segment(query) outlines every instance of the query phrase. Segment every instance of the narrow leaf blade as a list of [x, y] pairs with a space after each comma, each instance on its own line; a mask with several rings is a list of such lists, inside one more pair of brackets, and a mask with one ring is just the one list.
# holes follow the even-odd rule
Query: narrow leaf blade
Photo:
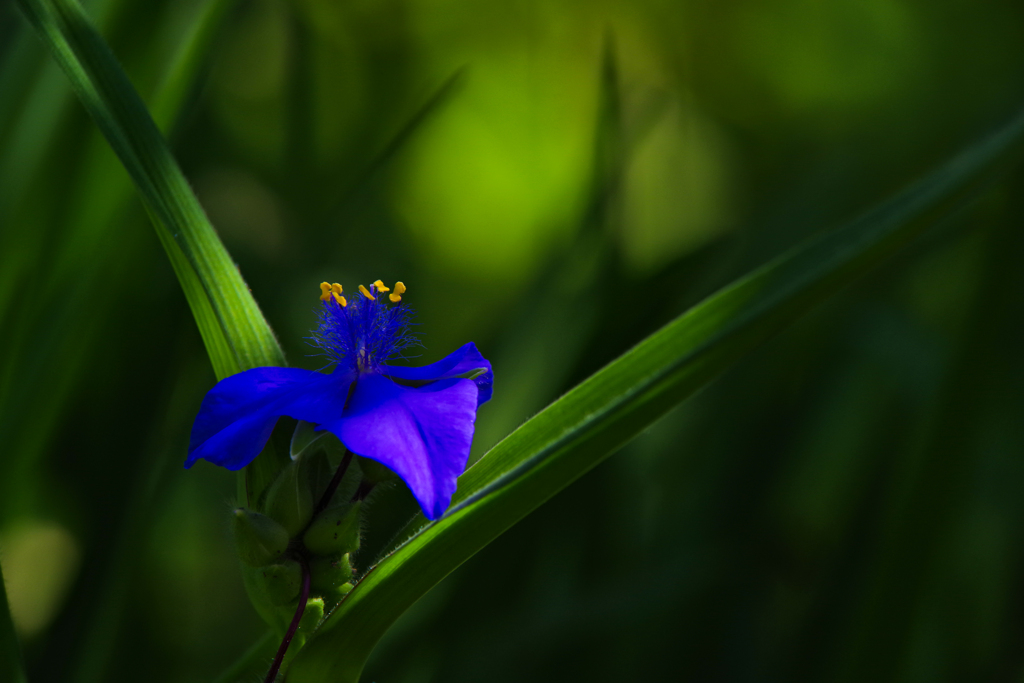
[[600, 462], [668, 411], [738, 361], [743, 355], [908, 243], [1014, 163], [1024, 145], [1024, 114], [1001, 131], [973, 147], [893, 199], [846, 226], [803, 244], [722, 290], [673, 321], [565, 395], [504, 439], [461, 477], [452, 508], [441, 520], [428, 524], [419, 518], [408, 528], [420, 530], [368, 572], [296, 658], [286, 677], [290, 683], [358, 680], [367, 657], [390, 624], [441, 579], [516, 522]]
[[192, 308], [218, 378], [252, 367], [285, 364], [281, 349], [234, 263], [218, 238], [147, 109], [116, 60], [78, 3], [73, 0], [19, 0], [19, 4], [70, 81], [72, 86], [128, 172], [141, 195]]

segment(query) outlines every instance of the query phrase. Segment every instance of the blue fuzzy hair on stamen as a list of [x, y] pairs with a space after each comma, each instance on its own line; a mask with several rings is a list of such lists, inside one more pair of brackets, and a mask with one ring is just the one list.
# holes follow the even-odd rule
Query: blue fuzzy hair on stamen
[[340, 368], [352, 371], [360, 371], [360, 352], [363, 352], [362, 371], [377, 371], [382, 364], [395, 357], [401, 357], [401, 352], [408, 347], [419, 345], [418, 341], [411, 333], [413, 311], [403, 303], [391, 306], [386, 305], [381, 297], [373, 299], [357, 295], [345, 306], [341, 306], [334, 300], [324, 301], [318, 312], [318, 322], [308, 339], [321, 350], [323, 355]]

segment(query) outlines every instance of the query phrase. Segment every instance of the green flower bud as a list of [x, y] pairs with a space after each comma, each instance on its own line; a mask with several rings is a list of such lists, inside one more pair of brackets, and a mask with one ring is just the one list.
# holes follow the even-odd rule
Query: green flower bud
[[341, 592], [341, 586], [346, 585], [352, 586], [346, 583], [353, 575], [348, 552], [340, 557], [320, 557], [312, 559], [310, 563], [311, 586], [313, 590], [330, 596]]
[[304, 631], [307, 633], [311, 632], [323, 619], [325, 611], [325, 604], [323, 598], [312, 598], [307, 601], [306, 607], [300, 620], [298, 628], [300, 632]]
[[[318, 625], [323, 619], [325, 612], [325, 601], [321, 598], [312, 598], [307, 601], [306, 606], [304, 610], [290, 648], [288, 655], [294, 656], [302, 647]], [[286, 656], [285, 663], [290, 662], [290, 658]]]
[[393, 481], [398, 479], [398, 475], [394, 473], [391, 469], [373, 460], [366, 458], [358, 457], [359, 466], [365, 480], [372, 484], [378, 484]]
[[241, 564], [243, 582], [247, 593], [254, 607], [262, 619], [280, 633], [284, 633], [291, 615], [285, 616], [285, 608], [271, 600], [267, 593], [263, 568], [254, 568]]
[[326, 510], [317, 517], [303, 536], [304, 545], [314, 554], [320, 556], [332, 556], [357, 550], [359, 546], [359, 535], [360, 531], [359, 518], [361, 502], [358, 501], [350, 505], [344, 505]]
[[283, 555], [289, 545], [289, 535], [286, 529], [269, 517], [243, 508], [238, 508], [234, 511], [232, 525], [238, 554], [243, 562], [253, 567], [260, 567], [273, 563]]
[[257, 570], [265, 593], [273, 605], [285, 605], [295, 600], [300, 593], [302, 581], [300, 564], [293, 560], [288, 560], [283, 563], [269, 565]]
[[295, 536], [305, 528], [312, 516], [314, 504], [313, 493], [308, 474], [306, 460], [301, 458], [291, 462], [282, 470], [268, 491], [266, 506], [267, 514], [281, 524], [287, 531], [290, 536]]
[[[308, 473], [307, 477], [312, 487], [312, 491], [321, 493], [325, 491], [334, 474], [335, 468], [331, 468], [329, 462], [327, 454], [322, 448], [311, 452], [307, 451], [302, 457], [307, 461], [305, 466]], [[319, 500], [319, 493], [314, 499]]]
[[294, 430], [290, 443], [290, 454], [292, 458], [297, 458], [308, 448], [314, 445], [329, 433], [325, 431], [316, 431], [314, 423], [303, 421], [298, 421]]

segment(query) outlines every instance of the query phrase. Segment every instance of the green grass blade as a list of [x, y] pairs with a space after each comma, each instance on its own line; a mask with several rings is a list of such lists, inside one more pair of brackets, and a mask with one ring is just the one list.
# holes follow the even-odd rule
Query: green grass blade
[[[84, 372], [112, 311], [124, 305], [120, 293], [136, 287], [133, 270], [123, 257], [142, 236], [121, 233], [134, 192], [130, 177], [98, 131], [93, 131], [75, 159], [72, 179], [54, 187], [46, 176], [57, 169], [50, 161], [36, 171], [37, 163], [74, 122], [77, 117], [58, 116], [59, 123], [41, 129], [25, 111], [3, 140], [33, 140], [29, 155], [0, 154], [0, 194], [21, 182], [23, 188], [14, 207], [0, 199], [0, 223], [34, 227], [0, 232], [0, 327], [8, 331], [0, 345], [0, 433], [4, 433], [9, 457], [4, 460], [4, 476], [0, 477], [0, 519], [22, 510], [34, 494], [33, 473], [70, 396]], [[143, 88], [157, 123], [163, 132], [172, 128], [200, 73], [225, 12], [236, 0], [200, 0], [153, 37], [162, 67]], [[66, 78], [25, 23], [25, 35], [47, 63], [46, 78], [56, 77], [60, 92], [75, 100]], [[65, 97], [33, 98], [32, 111], [48, 113], [66, 110]], [[58, 195], [64, 205], [62, 218], [49, 220], [43, 203]], [[75, 335], [55, 335], [50, 331], [56, 318]], [[107, 10], [106, 23], [118, 23], [117, 14]], [[4, 64], [3, 69], [14, 70], [25, 64]], [[45, 269], [47, 276], [40, 283], [38, 273]]]
[[245, 283], [216, 234], [143, 103], [116, 60], [77, 2], [70, 0], [18, 0], [21, 7], [69, 79], [72, 86], [128, 172], [141, 195], [190, 304], [218, 378], [252, 367], [285, 364], [282, 352]]
[[0, 680], [16, 683], [26, 683], [27, 679], [24, 672], [19, 644], [10, 613], [2, 571], [0, 569]]
[[1014, 162], [1024, 144], [1024, 119], [1022, 115], [1000, 132], [973, 147], [893, 199], [846, 226], [805, 243], [706, 299], [560, 398], [503, 440], [463, 475], [451, 510], [437, 522], [414, 521], [422, 529], [375, 566], [346, 598], [296, 658], [286, 677], [289, 683], [356, 682], [373, 647], [393, 621], [441, 579], [532, 510], [574, 481], [672, 408], [735, 363], [744, 354], [898, 250]]
[[237, 683], [241, 681], [250, 680], [267, 668], [279, 643], [279, 636], [271, 629], [252, 645], [231, 665], [215, 679], [212, 683]]

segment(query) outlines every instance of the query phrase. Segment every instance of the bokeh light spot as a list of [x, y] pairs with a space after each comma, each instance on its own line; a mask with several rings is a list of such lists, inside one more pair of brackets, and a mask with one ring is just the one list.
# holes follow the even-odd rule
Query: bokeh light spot
[[37, 520], [19, 522], [0, 537], [0, 557], [12, 618], [21, 637], [31, 637], [43, 630], [56, 614], [79, 567], [80, 551], [75, 539], [65, 528], [55, 523]]
[[623, 243], [626, 260], [638, 272], [650, 272], [701, 246], [729, 227], [729, 198], [732, 190], [727, 151], [724, 137], [711, 122], [691, 107], [676, 103], [658, 122], [642, 141], [629, 160], [625, 179], [623, 215], [624, 220]]

